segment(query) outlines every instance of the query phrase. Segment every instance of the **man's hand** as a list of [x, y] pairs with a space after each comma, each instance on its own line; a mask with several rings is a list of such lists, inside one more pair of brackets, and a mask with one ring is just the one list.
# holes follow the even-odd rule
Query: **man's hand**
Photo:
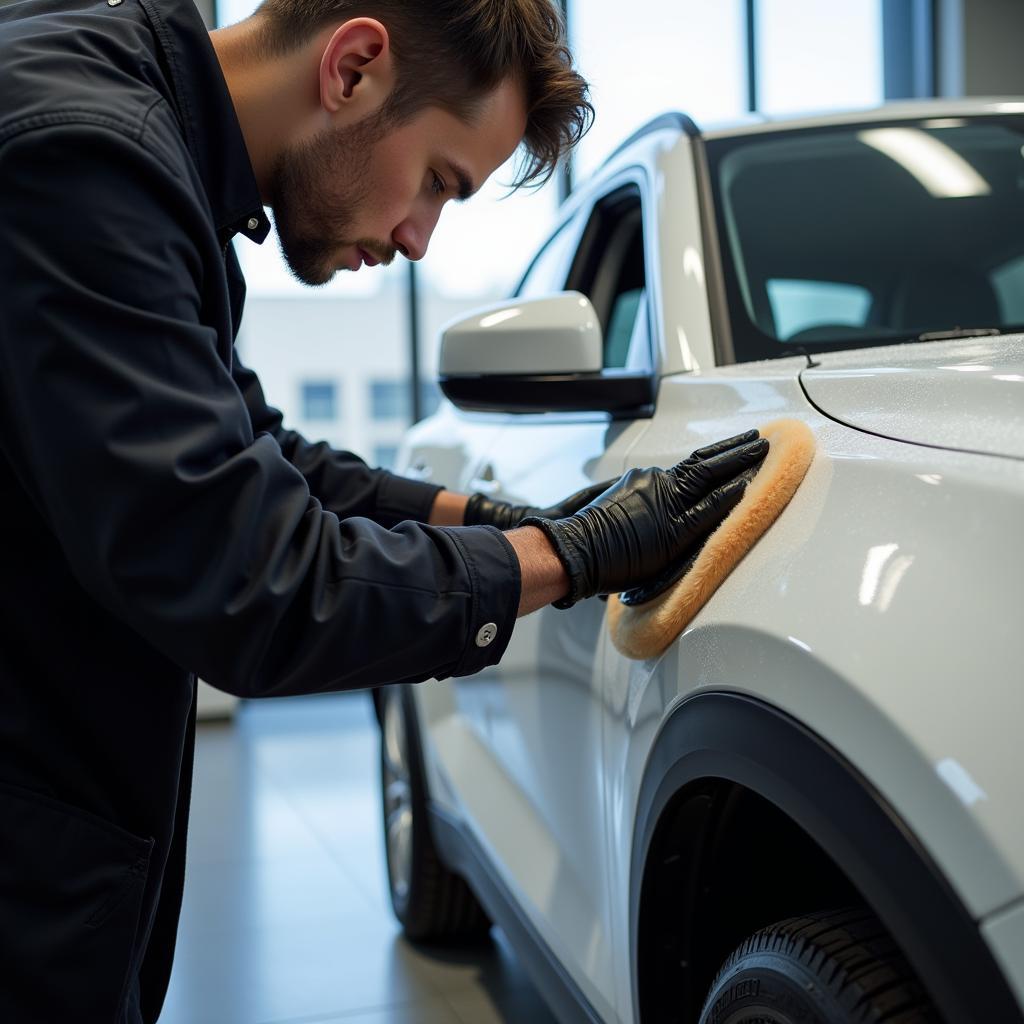
[[712, 532], [740, 500], [747, 484], [739, 475], [761, 463], [768, 452], [768, 443], [755, 430], [694, 452], [688, 459], [667, 470], [656, 468], [630, 471], [597, 498], [573, 514], [556, 520], [528, 515], [519, 525], [540, 527], [550, 541], [569, 578], [569, 594], [554, 603], [565, 609], [579, 600], [599, 594], [616, 593], [647, 583], [684, 555], [692, 544]]
[[578, 491], [554, 505], [544, 509], [501, 501], [495, 501], [480, 493], [471, 495], [465, 507], [464, 525], [491, 525], [505, 531], [518, 527], [525, 518], [530, 517], [554, 520], [568, 517], [588, 504], [614, 484], [614, 479], [601, 483], [593, 484]]

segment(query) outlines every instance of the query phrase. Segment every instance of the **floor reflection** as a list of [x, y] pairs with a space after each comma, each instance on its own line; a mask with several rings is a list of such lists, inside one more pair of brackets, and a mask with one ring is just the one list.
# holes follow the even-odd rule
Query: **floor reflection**
[[533, 1024], [555, 1024], [553, 1020], [498, 931], [486, 950], [425, 952], [404, 942], [388, 906], [380, 823], [377, 727], [365, 693], [246, 703], [233, 723], [199, 726], [186, 887], [173, 977], [160, 1024], [331, 1024], [500, 1024], [529, 1020]]

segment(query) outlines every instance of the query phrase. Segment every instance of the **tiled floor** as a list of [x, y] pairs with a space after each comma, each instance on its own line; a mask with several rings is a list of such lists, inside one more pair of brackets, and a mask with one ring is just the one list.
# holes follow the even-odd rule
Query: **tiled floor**
[[497, 929], [492, 946], [481, 952], [425, 952], [405, 943], [388, 905], [379, 813], [378, 739], [369, 699], [363, 694], [246, 703], [233, 723], [199, 726], [185, 896], [173, 976], [160, 1024], [495, 1024], [499, 1022], [555, 1024]]

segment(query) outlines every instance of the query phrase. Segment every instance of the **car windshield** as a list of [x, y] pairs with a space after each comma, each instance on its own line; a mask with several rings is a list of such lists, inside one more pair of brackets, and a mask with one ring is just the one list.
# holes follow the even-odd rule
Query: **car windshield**
[[994, 335], [1024, 328], [1024, 118], [959, 117], [761, 134], [708, 141], [708, 153], [726, 292], [737, 362], [794, 354], [794, 345], [812, 351], [931, 339], [936, 333], [986, 330]]

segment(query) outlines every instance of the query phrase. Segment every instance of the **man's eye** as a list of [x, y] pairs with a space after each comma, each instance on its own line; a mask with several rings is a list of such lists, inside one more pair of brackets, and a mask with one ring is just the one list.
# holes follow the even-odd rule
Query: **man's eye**
[[431, 190], [434, 195], [440, 195], [444, 193], [445, 189], [445, 182], [434, 172], [431, 185]]

